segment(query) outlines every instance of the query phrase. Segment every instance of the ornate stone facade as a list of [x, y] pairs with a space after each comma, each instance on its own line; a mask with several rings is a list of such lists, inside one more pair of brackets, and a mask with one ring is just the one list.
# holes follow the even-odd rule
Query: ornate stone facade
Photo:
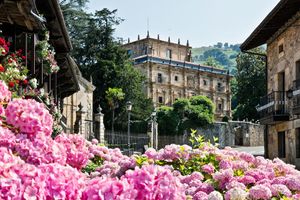
[[144, 88], [147, 97], [152, 99], [155, 106], [164, 105], [172, 105], [177, 98], [189, 98], [196, 95], [204, 95], [210, 98], [216, 106], [215, 119], [220, 122], [224, 116], [231, 117], [231, 93], [229, 84], [231, 77], [226, 70], [219, 69], [209, 66], [205, 66], [194, 63], [191, 62], [191, 48], [187, 41], [187, 45], [182, 45], [179, 40], [178, 43], [173, 43], [169, 41], [163, 41], [159, 39], [153, 39], [148, 36], [145, 38], [123, 45], [134, 61], [134, 65], [146, 76], [148, 80]]

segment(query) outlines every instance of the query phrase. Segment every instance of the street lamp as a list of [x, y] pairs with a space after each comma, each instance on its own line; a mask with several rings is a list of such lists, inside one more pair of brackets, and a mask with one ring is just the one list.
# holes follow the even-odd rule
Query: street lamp
[[153, 148], [157, 149], [157, 142], [158, 138], [157, 134], [156, 119], [156, 111], [155, 108], [151, 115], [152, 121], [152, 133], [151, 137], [152, 135], [151, 139], [152, 141], [151, 140], [152, 146]]
[[128, 140], [128, 152], [130, 155], [130, 115], [132, 108], [132, 104], [129, 100], [126, 104], [126, 109], [128, 113], [128, 134], [127, 132], [128, 136], [127, 134]]

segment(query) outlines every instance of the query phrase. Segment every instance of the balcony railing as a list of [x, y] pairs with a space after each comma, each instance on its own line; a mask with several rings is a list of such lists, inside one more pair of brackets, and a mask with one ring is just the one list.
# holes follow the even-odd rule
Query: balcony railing
[[286, 92], [284, 91], [275, 91], [265, 96], [260, 99], [260, 103], [257, 109], [260, 115], [260, 122], [263, 124], [272, 124], [276, 122], [277, 121], [288, 121], [289, 119], [289, 110], [287, 102]]
[[298, 115], [300, 114], [300, 79], [298, 79], [294, 81], [293, 84], [293, 90], [294, 88], [293, 93], [293, 114]]
[[300, 88], [300, 79], [296, 79], [298, 80], [293, 81], [293, 86], [295, 90], [299, 90]]

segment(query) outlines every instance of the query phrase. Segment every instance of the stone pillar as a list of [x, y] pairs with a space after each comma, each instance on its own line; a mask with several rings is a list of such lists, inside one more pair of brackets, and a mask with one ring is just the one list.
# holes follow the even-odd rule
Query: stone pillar
[[76, 111], [76, 119], [75, 123], [74, 132], [83, 136], [86, 138], [85, 131], [85, 116], [86, 112], [83, 108], [83, 107], [80, 102], [79, 106], [78, 104], [79, 109], [80, 110]]
[[102, 109], [99, 104], [98, 110], [97, 108], [98, 113], [96, 115], [95, 113], [95, 117], [96, 127], [95, 136], [99, 141], [100, 144], [104, 144], [105, 142], [104, 133], [105, 135], [105, 129], [103, 121], [104, 115], [105, 114], [101, 113]]
[[296, 155], [296, 147], [295, 149], [296, 144], [295, 142], [296, 140], [295, 135], [296, 129], [290, 129], [286, 131], [286, 139], [287, 137], [286, 145], [287, 143], [286, 152], [286, 160], [287, 158], [286, 162], [290, 163], [295, 165], [296, 163], [296, 159], [295, 161]]

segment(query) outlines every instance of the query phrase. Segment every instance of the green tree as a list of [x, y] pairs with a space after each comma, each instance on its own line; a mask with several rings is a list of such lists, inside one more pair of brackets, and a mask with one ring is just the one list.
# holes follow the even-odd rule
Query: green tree
[[[241, 119], [255, 120], [259, 119], [259, 117], [255, 107], [259, 104], [260, 97], [264, 96], [266, 94], [265, 79], [266, 81], [265, 74], [265, 57], [246, 53], [240, 53], [237, 58], [237, 68], [236, 81], [236, 85], [233, 91], [236, 98], [238, 104], [235, 110], [233, 115], [234, 119], [238, 119], [243, 120]], [[266, 52], [259, 48], [255, 48], [257, 49], [251, 50], [256, 53], [263, 54]]]
[[204, 65], [211, 66], [219, 68], [223, 68], [220, 64], [215, 58], [210, 56], [211, 57], [208, 57], [204, 63]]
[[110, 124], [110, 119], [112, 118], [109, 105], [105, 98], [105, 91], [113, 87], [121, 88], [125, 94], [124, 101], [120, 102], [119, 108], [115, 109], [115, 119], [121, 122], [126, 122], [126, 115], [125, 102], [130, 100], [133, 104], [132, 116], [133, 120], [144, 120], [149, 117], [153, 109], [152, 101], [146, 98], [143, 86], [146, 80], [144, 76], [138, 70], [134, 68], [125, 50], [120, 45], [118, 41], [113, 37], [115, 29], [123, 20], [115, 15], [118, 10], [112, 10], [104, 9], [91, 14], [86, 13], [79, 5], [78, 1], [70, 1], [74, 4], [63, 4], [63, 12], [65, 16], [73, 46], [72, 56], [74, 57], [84, 77], [89, 80], [91, 77], [96, 88], [94, 95], [94, 109], [100, 104], [105, 115], [104, 122], [106, 126]]
[[184, 129], [187, 129], [200, 127], [204, 127], [208, 125], [213, 123], [214, 119], [214, 114], [215, 106], [211, 100], [208, 97], [199, 95], [201, 96], [194, 96], [188, 101], [190, 101], [190, 105], [187, 111], [187, 116], [186, 116], [188, 120], [186, 120], [183, 126]]
[[214, 49], [210, 49], [204, 52], [203, 55], [204, 59], [208, 59], [210, 57], [214, 58], [220, 65], [227, 66], [231, 66], [232, 64], [228, 57], [225, 53], [223, 53], [221, 49], [216, 48]]
[[208, 125], [213, 123], [214, 119], [214, 111], [215, 107], [211, 100], [205, 96], [195, 96], [189, 99], [179, 99], [174, 102], [173, 107], [160, 107], [158, 110], [158, 125], [160, 134], [182, 134], [186, 130], [190, 130], [191, 128], [195, 129], [198, 127], [204, 127]]
[[112, 111], [112, 123], [111, 121], [112, 129], [112, 133], [114, 133], [114, 127], [115, 113], [115, 109], [119, 107], [119, 105], [120, 101], [124, 99], [125, 93], [124, 94], [121, 88], [108, 88], [108, 90], [106, 92], [106, 98], [109, 106]]
[[65, 23], [67, 27], [68, 31], [72, 44], [73, 47], [72, 54], [78, 63], [78, 58], [82, 56], [82, 48], [84, 48], [87, 29], [89, 21], [89, 20], [92, 16], [93, 15], [85, 12], [86, 4], [90, 1], [88, 0], [60, 0], [60, 6], [62, 10], [64, 17]]
[[158, 129], [158, 133], [161, 135], [169, 135], [176, 134], [178, 131], [178, 127], [180, 120], [180, 119], [176, 112], [174, 112], [172, 107], [164, 106], [162, 106], [157, 109], [157, 117]]

